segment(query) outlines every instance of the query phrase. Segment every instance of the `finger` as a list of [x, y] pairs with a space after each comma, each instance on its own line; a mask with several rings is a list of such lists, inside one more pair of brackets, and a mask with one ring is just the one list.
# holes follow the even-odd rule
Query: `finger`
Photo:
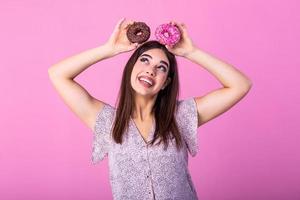
[[186, 24], [182, 23], [180, 25], [183, 29], [187, 29]]
[[183, 23], [176, 23], [176, 25], [180, 30], [184, 36], [187, 36], [187, 29], [185, 24]]
[[131, 24], [135, 21], [132, 20], [128, 20], [130, 19], [126, 20], [122, 23], [122, 28], [124, 28], [129, 27], [127, 26]]
[[116, 28], [120, 28], [122, 24], [125, 20], [127, 18], [124, 17], [122, 18], [121, 18], [118, 22], [116, 26]]
[[133, 20], [129, 20], [131, 21], [126, 22], [124, 26], [125, 28], [126, 29], [135, 22]]
[[119, 31], [121, 27], [123, 22], [124, 22], [125, 18], [126, 17], [124, 17], [120, 19], [117, 23], [113, 31], [112, 35], [116, 35]]
[[135, 48], [139, 46], [139, 43], [134, 43], [131, 45]]
[[139, 44], [137, 43], [133, 43], [129, 45], [131, 46], [128, 47], [128, 50], [132, 50], [137, 48]]
[[169, 23], [172, 25], [178, 26], [177, 27], [181, 30], [186, 29], [186, 27], [184, 23], [179, 23], [173, 20], [172, 19]]
[[171, 23], [173, 25], [178, 25], [178, 23], [176, 21], [172, 20]]
[[165, 47], [169, 50], [171, 50], [172, 46], [168, 45], [165, 45]]

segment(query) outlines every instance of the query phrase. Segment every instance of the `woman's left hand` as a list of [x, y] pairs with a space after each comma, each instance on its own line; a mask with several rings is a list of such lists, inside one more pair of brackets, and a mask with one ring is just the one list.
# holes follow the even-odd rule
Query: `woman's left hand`
[[172, 46], [165, 45], [168, 50], [175, 55], [185, 57], [194, 51], [195, 51], [196, 48], [191, 39], [188, 35], [186, 25], [183, 23], [178, 23], [174, 21], [170, 21], [170, 22], [172, 25], [176, 25], [176, 27], [178, 27], [181, 33], [181, 38], [179, 42], [172, 47]]

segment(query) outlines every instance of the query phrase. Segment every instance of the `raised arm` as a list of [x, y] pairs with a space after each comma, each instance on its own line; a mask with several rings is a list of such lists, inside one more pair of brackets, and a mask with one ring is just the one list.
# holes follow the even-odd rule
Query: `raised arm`
[[95, 98], [84, 88], [73, 79], [78, 75], [92, 65], [100, 61], [114, 56], [123, 52], [130, 51], [136, 48], [139, 45], [130, 43], [126, 36], [128, 25], [133, 23], [133, 21], [122, 18], [117, 24], [112, 34], [107, 42], [101, 46], [86, 50], [82, 52], [67, 58], [51, 66], [48, 70], [49, 77], [55, 89], [66, 104], [74, 114], [80, 118], [93, 132], [97, 113], [102, 109], [104, 102]]
[[185, 24], [179, 24], [173, 21], [170, 23], [176, 24], [180, 29], [182, 33], [182, 38], [180, 42], [174, 47], [167, 47], [170, 51], [176, 55], [186, 58], [204, 68], [214, 76], [224, 86], [209, 92], [207, 94], [194, 98], [196, 102], [197, 106], [198, 114], [198, 127], [222, 114], [233, 106], [243, 98], [247, 94], [251, 87], [252, 83], [249, 78], [240, 71], [229, 64], [200, 49], [195, 46], [190, 38], [189, 38]]

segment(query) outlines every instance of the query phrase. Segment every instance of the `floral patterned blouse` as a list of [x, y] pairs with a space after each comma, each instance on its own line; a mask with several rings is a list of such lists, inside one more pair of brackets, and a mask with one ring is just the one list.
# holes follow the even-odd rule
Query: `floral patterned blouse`
[[110, 105], [105, 103], [103, 107], [97, 115], [94, 132], [92, 147], [92, 163], [95, 164], [101, 161], [108, 155], [109, 163], [109, 176], [114, 200], [169, 200], [194, 200], [198, 199], [197, 194], [188, 169], [188, 151], [193, 158], [198, 153], [197, 132], [197, 110], [194, 98], [190, 98], [185, 100], [177, 101], [178, 108], [175, 116], [179, 130], [183, 137], [185, 146], [178, 152], [176, 146], [175, 139], [171, 142], [166, 151], [162, 142], [159, 146], [153, 146], [147, 145], [153, 138], [155, 127], [155, 122], [146, 143], [132, 119], [130, 121], [128, 130], [123, 139], [123, 144], [118, 144], [114, 142], [111, 134], [116, 109]]

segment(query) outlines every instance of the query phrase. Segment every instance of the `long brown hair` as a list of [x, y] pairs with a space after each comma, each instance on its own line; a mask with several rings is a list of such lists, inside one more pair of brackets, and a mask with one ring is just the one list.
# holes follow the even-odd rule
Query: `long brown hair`
[[158, 145], [163, 141], [166, 149], [168, 146], [168, 140], [175, 138], [177, 150], [182, 147], [182, 140], [174, 115], [177, 101], [179, 93], [179, 79], [178, 75], [177, 62], [174, 54], [168, 51], [166, 47], [155, 40], [151, 40], [144, 43], [136, 49], [129, 59], [123, 71], [122, 79], [118, 97], [118, 103], [115, 120], [113, 126], [113, 138], [116, 143], [122, 143], [123, 139], [123, 134], [128, 131], [128, 127], [130, 120], [130, 116], [132, 116], [135, 105], [135, 100], [134, 96], [135, 92], [132, 87], [130, 80], [132, 71], [135, 64], [140, 55], [144, 52], [150, 49], [157, 48], [162, 50], [168, 58], [170, 66], [169, 74], [168, 75], [171, 79], [170, 83], [162, 90], [158, 93], [153, 109], [156, 125], [153, 140], [149, 144], [153, 145], [158, 138], [160, 138]]

